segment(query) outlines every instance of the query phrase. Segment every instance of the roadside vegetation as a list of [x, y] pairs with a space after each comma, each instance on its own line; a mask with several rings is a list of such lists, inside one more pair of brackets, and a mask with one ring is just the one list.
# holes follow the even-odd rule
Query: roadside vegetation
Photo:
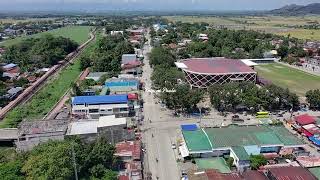
[[243, 83], [229, 83], [221, 85], [215, 85], [211, 86], [208, 90], [210, 96], [211, 104], [218, 110], [222, 112], [227, 111], [231, 112], [236, 111], [239, 109], [244, 109], [253, 113], [258, 111], [262, 109], [270, 111], [274, 111], [280, 109], [284, 109], [288, 110], [293, 109], [299, 109], [299, 100], [297, 95], [290, 92], [289, 89], [284, 89], [280, 87], [273, 85], [268, 85], [258, 88], [255, 84], [242, 82]]
[[[1, 179], [12, 180], [37, 179], [75, 179], [74, 168], [74, 162], [76, 165], [76, 171], [79, 179], [92, 179], [113, 180], [117, 180], [117, 168], [123, 164], [113, 155], [115, 152], [115, 147], [102, 138], [100, 138], [93, 142], [94, 143], [87, 144], [78, 139], [71, 139], [60, 141], [52, 141], [36, 146], [34, 149], [27, 153], [13, 153], [10, 157], [2, 155], [0, 157], [0, 175]], [[73, 152], [75, 157], [73, 160], [72, 156]]]

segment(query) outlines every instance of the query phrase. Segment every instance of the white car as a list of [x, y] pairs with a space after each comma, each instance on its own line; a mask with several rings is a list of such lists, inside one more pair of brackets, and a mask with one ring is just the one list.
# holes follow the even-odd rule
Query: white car
[[173, 143], [171, 147], [173, 148], [171, 149], [176, 149], [176, 145]]

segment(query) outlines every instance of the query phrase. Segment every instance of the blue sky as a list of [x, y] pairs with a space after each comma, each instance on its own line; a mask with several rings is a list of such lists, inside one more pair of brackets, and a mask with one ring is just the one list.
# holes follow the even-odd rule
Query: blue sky
[[281, 7], [288, 4], [293, 4], [293, 3], [301, 5], [318, 2], [320, 2], [320, 0], [0, 0], [1, 4], [0, 6], [0, 10], [70, 10], [267, 10]]

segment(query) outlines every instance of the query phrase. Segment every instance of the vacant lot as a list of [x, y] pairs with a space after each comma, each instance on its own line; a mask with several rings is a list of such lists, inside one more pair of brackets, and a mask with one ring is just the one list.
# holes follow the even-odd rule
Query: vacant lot
[[0, 42], [0, 46], [8, 46], [21, 42], [23, 39], [32, 38], [38, 37], [44, 34], [52, 34], [55, 36], [62, 36], [68, 38], [75, 41], [80, 44], [84, 43], [89, 38], [89, 34], [91, 27], [89, 26], [67, 26], [69, 27], [65, 27], [57, 29], [54, 30], [28, 36], [20, 37], [2, 42], [1, 44]]
[[286, 88], [300, 96], [305, 96], [305, 94], [308, 90], [313, 89], [319, 89], [320, 87], [320, 76], [313, 75], [299, 70], [295, 69], [276, 63], [272, 64], [271, 64], [256, 66], [255, 68], [258, 73], [258, 75], [266, 79], [270, 80], [275, 84], [281, 87]]

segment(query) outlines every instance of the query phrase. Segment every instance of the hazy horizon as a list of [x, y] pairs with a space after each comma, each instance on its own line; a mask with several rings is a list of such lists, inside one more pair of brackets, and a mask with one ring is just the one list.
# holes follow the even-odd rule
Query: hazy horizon
[[192, 10], [196, 11], [200, 10], [213, 11], [237, 11], [260, 10], [269, 10], [279, 8], [286, 5], [293, 4], [305, 5], [307, 4], [319, 2], [319, 0], [270, 0], [266, 1], [256, 0], [195, 0], [2, 0], [0, 8], [1, 11], [81, 11], [92, 12], [112, 10], [115, 11], [153, 11]]

